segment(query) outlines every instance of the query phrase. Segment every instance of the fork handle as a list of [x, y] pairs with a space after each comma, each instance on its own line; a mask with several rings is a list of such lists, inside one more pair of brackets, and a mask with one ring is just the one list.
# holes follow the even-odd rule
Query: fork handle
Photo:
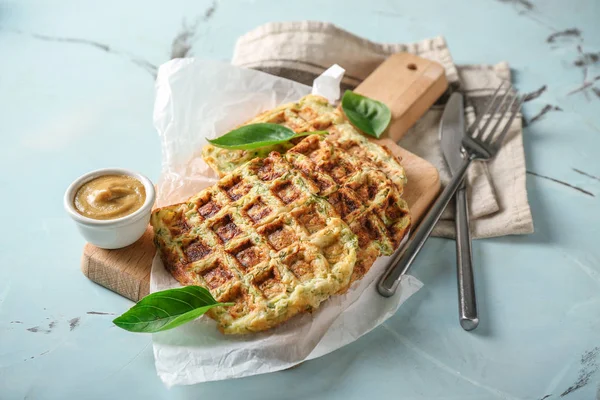
[[469, 221], [467, 205], [466, 189], [463, 179], [463, 183], [455, 195], [456, 211], [455, 219], [456, 239], [457, 274], [458, 286], [459, 308], [459, 318], [462, 328], [468, 331], [475, 329], [479, 323], [476, 300], [472, 263], [471, 238], [469, 227]]
[[377, 287], [379, 292], [382, 296], [389, 297], [394, 294], [398, 286], [400, 277], [408, 272], [413, 262], [431, 233], [442, 214], [460, 186], [472, 159], [471, 157], [466, 157], [463, 162], [441, 194], [435, 202], [413, 235], [408, 244], [393, 255], [390, 264], [378, 283]]

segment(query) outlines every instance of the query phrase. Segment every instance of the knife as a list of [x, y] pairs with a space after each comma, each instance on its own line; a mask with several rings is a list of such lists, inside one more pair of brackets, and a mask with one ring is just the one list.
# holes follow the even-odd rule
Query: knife
[[[461, 326], [468, 331], [475, 329], [479, 322], [477, 310], [473, 274], [471, 245], [465, 183], [464, 182], [455, 194], [456, 213], [455, 217], [457, 270], [459, 306], [459, 318]], [[463, 161], [462, 139], [465, 131], [463, 96], [459, 93], [453, 93], [444, 109], [439, 130], [442, 152], [452, 174], [458, 169]]]

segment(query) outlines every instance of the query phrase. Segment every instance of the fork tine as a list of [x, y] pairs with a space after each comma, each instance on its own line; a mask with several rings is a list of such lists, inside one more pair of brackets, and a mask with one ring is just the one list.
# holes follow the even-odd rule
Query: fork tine
[[517, 98], [517, 96], [512, 96], [512, 100], [509, 102], [507, 107], [502, 114], [498, 118], [497, 122], [496, 123], [485, 140], [482, 141], [487, 144], [491, 144], [493, 138], [498, 129], [507, 113], [511, 111], [512, 107], [512, 106]]
[[476, 129], [480, 124], [483, 118], [483, 116], [489, 112], [499, 93], [501, 89], [504, 85], [505, 81], [504, 82], [503, 80], [494, 93], [492, 99], [487, 106], [485, 111], [484, 112], [479, 114], [476, 119], [470, 126], [467, 131], [470, 136], [472, 136]]
[[[515, 117], [520, 111], [521, 106], [523, 102], [524, 98], [522, 95], [521, 97], [517, 103], [516, 111], [512, 113], [506, 125], [501, 133], [494, 142], [493, 145], [495, 146], [496, 150], [501, 146], [506, 135], [509, 130], [512, 123]], [[512, 103], [511, 106], [512, 108]]]
[[[484, 140], [487, 130], [495, 114], [498, 113], [506, 99], [511, 92], [510, 87], [508, 89], [501, 98], [499, 103], [491, 110], [486, 110], [486, 115], [489, 111], [489, 116], [483, 127], [479, 130], [476, 136], [473, 136], [480, 140]], [[494, 99], [492, 104], [496, 102]]]

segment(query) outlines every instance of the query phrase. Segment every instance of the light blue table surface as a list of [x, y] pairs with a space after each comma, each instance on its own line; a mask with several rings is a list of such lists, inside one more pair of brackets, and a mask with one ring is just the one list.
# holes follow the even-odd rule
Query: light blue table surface
[[[89, 313], [122, 313], [133, 303], [87, 280], [78, 269], [84, 242], [62, 208], [62, 194], [72, 179], [90, 170], [110, 166], [130, 168], [157, 179], [160, 167], [159, 139], [152, 125], [153, 77], [145, 63], [157, 66], [169, 59], [172, 40], [182, 30], [182, 20], [191, 23], [213, 5], [208, 0], [162, 2], [105, 0], [101, 1], [0, 1], [0, 213], [3, 222], [0, 231], [0, 399], [204, 398], [208, 399], [307, 398], [490, 399], [585, 399], [598, 398], [600, 331], [600, 3], [596, 0], [408, 1], [306, 0], [292, 3], [274, 0], [221, 0], [209, 19], [199, 22], [191, 54], [211, 59], [230, 60], [236, 37], [267, 21], [309, 19], [331, 21], [355, 33], [376, 41], [409, 42], [444, 34], [457, 64], [510, 62], [518, 89], [529, 92], [547, 84], [547, 91], [524, 106], [524, 117], [529, 120], [548, 104], [563, 111], [551, 111], [525, 128], [524, 137], [528, 171], [548, 177], [528, 175], [527, 187], [536, 230], [534, 235], [478, 241], [473, 245], [482, 325], [471, 334], [461, 330], [457, 321], [454, 241], [430, 239], [413, 272], [425, 285], [392, 319], [360, 340], [332, 354], [287, 371], [243, 379], [167, 389], [155, 374], [150, 336], [127, 333], [112, 325], [113, 316]], [[558, 37], [549, 44], [550, 34], [576, 28], [576, 35]]]

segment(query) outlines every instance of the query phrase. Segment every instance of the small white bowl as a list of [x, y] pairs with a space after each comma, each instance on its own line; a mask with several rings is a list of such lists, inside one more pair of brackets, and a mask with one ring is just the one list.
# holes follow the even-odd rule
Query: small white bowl
[[[151, 181], [146, 177], [131, 170], [115, 168], [107, 168], [93, 171], [83, 175], [73, 182], [65, 192], [64, 205], [66, 211], [76, 223], [80, 232], [89, 243], [104, 249], [115, 249], [125, 247], [135, 242], [144, 234], [150, 219], [152, 209], [155, 199], [155, 190]], [[130, 214], [120, 218], [105, 220], [98, 220], [86, 217], [78, 213], [74, 205], [75, 194], [80, 187], [91, 180], [104, 175], [125, 175], [135, 178], [143, 184], [146, 192], [146, 199], [141, 208]]]

